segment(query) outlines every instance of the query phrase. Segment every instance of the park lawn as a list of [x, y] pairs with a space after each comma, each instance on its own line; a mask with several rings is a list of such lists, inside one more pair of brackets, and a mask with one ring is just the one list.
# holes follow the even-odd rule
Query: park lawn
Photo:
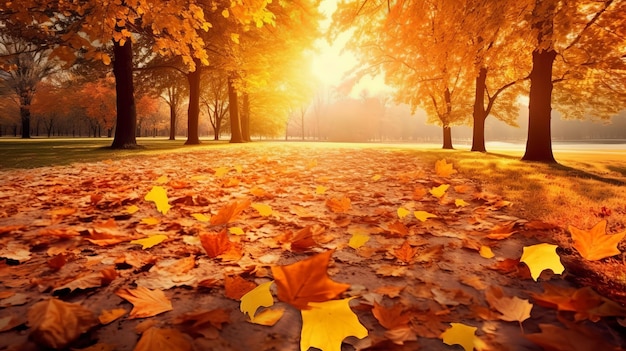
[[[1, 248], [0, 277], [13, 291], [0, 291], [8, 300], [15, 294], [31, 305], [11, 301], [9, 322], [21, 326], [34, 303], [50, 293], [71, 301], [81, 300], [91, 313], [123, 307], [123, 314], [128, 314], [128, 304], [121, 301], [139, 286], [164, 292], [175, 310], [149, 319], [157, 328], [174, 326], [194, 336], [195, 343], [224, 341], [240, 349], [270, 349], [268, 330], [252, 326], [240, 312], [239, 294], [233, 294], [231, 276], [246, 286], [282, 279], [298, 291], [309, 291], [274, 270], [319, 256], [321, 264], [302, 264], [299, 273], [289, 277], [328, 276], [361, 306], [355, 312], [370, 331], [371, 342], [401, 337], [411, 349], [446, 350], [439, 337], [454, 321], [470, 320], [473, 325], [484, 325], [480, 338], [498, 350], [503, 342], [535, 351], [524, 336], [552, 340], [552, 333], [538, 333], [540, 325], [559, 325], [554, 311], [539, 303], [546, 285], [556, 284], [569, 294], [582, 294], [585, 303], [575, 306], [590, 319], [604, 300], [584, 288], [586, 286], [619, 303], [626, 303], [624, 264], [618, 254], [598, 261], [587, 261], [572, 246], [568, 225], [587, 229], [602, 219], [608, 220], [608, 233], [624, 230], [624, 163], [617, 154], [557, 154], [560, 166], [520, 162], [516, 153], [477, 154], [462, 150], [441, 150], [436, 145], [257, 142], [237, 145], [207, 143], [185, 148], [181, 143], [160, 140], [146, 149], [120, 152], [53, 141], [55, 147], [37, 146], [48, 151], [44, 159], [29, 158], [30, 168], [0, 170], [0, 239], [8, 246]], [[495, 322], [485, 290], [506, 288], [506, 297], [535, 298], [532, 317], [520, 314], [518, 323]], [[292, 306], [271, 333], [282, 350], [297, 350], [299, 330], [298, 304], [279, 292], [277, 299]], [[130, 351], [137, 341], [133, 312], [116, 323], [97, 326], [99, 340]], [[565, 267], [563, 274], [554, 265], [545, 271], [540, 264], [520, 263], [523, 249], [539, 243], [559, 245], [554, 254]], [[414, 322], [400, 336], [385, 331], [372, 305], [377, 298], [394, 313], [406, 314]], [[176, 321], [215, 311], [230, 316], [208, 337]], [[598, 342], [614, 332], [609, 318], [580, 333]], [[27, 341], [27, 334], [12, 328], [3, 334], [2, 342], [9, 344]], [[76, 164], [36, 168], [36, 163], [68, 158]], [[602, 313], [626, 317], [626, 310], [617, 305], [603, 305]], [[458, 173], [440, 174], [435, 164], [445, 159]], [[95, 156], [88, 162], [77, 156], [68, 157], [68, 149]], [[529, 267], [539, 264], [540, 282], [531, 279]], [[418, 215], [419, 211], [436, 217], [426, 220]], [[606, 340], [624, 347], [626, 340]], [[12, 153], [29, 153], [17, 147]], [[446, 187], [438, 196], [434, 189]]]

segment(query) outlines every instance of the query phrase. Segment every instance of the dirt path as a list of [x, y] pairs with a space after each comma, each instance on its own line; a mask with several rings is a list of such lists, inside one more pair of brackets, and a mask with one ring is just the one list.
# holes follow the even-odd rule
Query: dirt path
[[[563, 346], [553, 350], [588, 350], [587, 345], [625, 347], [623, 309], [589, 291], [576, 289], [560, 276], [546, 269], [535, 283], [525, 263], [518, 263], [525, 246], [552, 242], [555, 227], [507, 215], [509, 203], [497, 194], [484, 193], [473, 180], [435, 172], [435, 165], [421, 161], [414, 152], [356, 148], [329, 148], [294, 145], [258, 144], [60, 167], [0, 172], [0, 350], [44, 350], [38, 318], [55, 314], [34, 304], [52, 298], [79, 304], [97, 317], [104, 311], [123, 309], [124, 315], [107, 324], [98, 323], [80, 336], [55, 337], [69, 341], [71, 349], [124, 350], [143, 349], [137, 345], [143, 331], [165, 330], [192, 343], [195, 350], [300, 350], [301, 311], [278, 299], [273, 284], [274, 308], [284, 308], [285, 312], [273, 327], [250, 323], [236, 298], [257, 284], [274, 280], [272, 267], [289, 265], [332, 250], [328, 273], [335, 282], [351, 284], [338, 298], [356, 297], [349, 304], [369, 333], [366, 339], [346, 338], [341, 350], [462, 350], [460, 346], [447, 346], [439, 336], [455, 322], [476, 327], [477, 350], [542, 350], [538, 344]], [[130, 318], [131, 304], [116, 293], [135, 290], [138, 286], [163, 292], [173, 309], [147, 318]], [[157, 186], [165, 190], [170, 209], [163, 215], [152, 202], [144, 199]], [[533, 304], [529, 319], [513, 307], [515, 297]], [[212, 241], [223, 229], [228, 231], [226, 252], [220, 251], [219, 241]], [[64, 318], [54, 321], [63, 330], [82, 330]], [[236, 202], [244, 210], [236, 217], [224, 209]], [[505, 313], [517, 314], [524, 322], [502, 320]], [[178, 341], [176, 347], [161, 345], [161, 351], [187, 349]], [[154, 238], [150, 248], [142, 249], [142, 238]], [[416, 217], [427, 214], [437, 216], [422, 220]], [[495, 256], [486, 259], [488, 247]], [[534, 343], [524, 335], [535, 334]], [[571, 311], [557, 311], [549, 305]]]

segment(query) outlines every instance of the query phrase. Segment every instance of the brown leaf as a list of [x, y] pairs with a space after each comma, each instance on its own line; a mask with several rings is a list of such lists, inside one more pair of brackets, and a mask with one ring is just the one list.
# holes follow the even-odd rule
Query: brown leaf
[[517, 232], [514, 228], [517, 222], [514, 221], [509, 221], [509, 222], [496, 226], [491, 229], [486, 236], [487, 238], [497, 240], [501, 240], [509, 237]]
[[134, 306], [130, 313], [129, 318], [133, 319], [136, 318], [144, 318], [154, 316], [164, 312], [174, 310], [170, 301], [161, 290], [151, 290], [141, 286], [134, 290], [128, 289], [121, 289], [115, 292], [116, 295], [130, 302]]
[[485, 291], [485, 298], [491, 308], [492, 308], [500, 313], [499, 319], [506, 321], [516, 321], [520, 323], [529, 318], [533, 305], [528, 302], [528, 300], [521, 299], [515, 296], [511, 297], [505, 296], [501, 288], [499, 287], [492, 286]]
[[395, 329], [403, 327], [407, 327], [411, 319], [411, 315], [407, 313], [403, 313], [404, 311], [404, 306], [396, 302], [392, 307], [388, 308], [381, 305], [374, 301], [374, 306], [372, 310], [372, 313], [374, 316], [382, 326], [389, 330]]
[[193, 349], [192, 345], [189, 339], [186, 335], [175, 329], [167, 328], [159, 328], [153, 327], [148, 329], [143, 333], [141, 338], [137, 343], [133, 351], [192, 351]]
[[65, 347], [76, 339], [82, 334], [98, 324], [98, 320], [92, 312], [81, 305], [64, 302], [54, 298], [35, 303], [28, 311], [27, 315], [28, 319], [28, 324], [31, 329], [30, 338], [40, 345], [56, 349], [60, 349]]
[[224, 278], [225, 296], [234, 300], [240, 300], [243, 295], [252, 290], [258, 285], [248, 281], [237, 275], [235, 276], [230, 276], [226, 275]]
[[349, 288], [349, 284], [338, 283], [332, 280], [328, 277], [327, 268], [334, 250], [330, 250], [316, 255], [308, 259], [285, 266], [276, 266], [272, 267], [272, 271], [277, 288], [277, 294], [279, 299], [299, 309], [308, 309], [308, 302], [324, 302], [335, 298]]

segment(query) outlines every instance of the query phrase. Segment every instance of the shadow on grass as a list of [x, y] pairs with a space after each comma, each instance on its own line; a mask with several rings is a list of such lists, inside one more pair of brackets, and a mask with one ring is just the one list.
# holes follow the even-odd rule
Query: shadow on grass
[[185, 140], [148, 139], [138, 139], [138, 148], [120, 150], [111, 148], [112, 139], [106, 138], [49, 139], [34, 139], [0, 139], [0, 169], [27, 169], [51, 166], [63, 166], [75, 163], [104, 161], [133, 156], [152, 155], [187, 150], [199, 147], [225, 144], [226, 142], [205, 141], [198, 145], [184, 145]]
[[[549, 167], [556, 170], [566, 172], [568, 176], [584, 179], [588, 179], [600, 182], [611, 185], [618, 186], [622, 186], [626, 185], [625, 181], [613, 178], [608, 177], [604, 177], [587, 171], [564, 165], [560, 164], [550, 164]], [[621, 169], [625, 173], [619, 172], [626, 176], [626, 169]], [[607, 167], [612, 170], [613, 167]]]

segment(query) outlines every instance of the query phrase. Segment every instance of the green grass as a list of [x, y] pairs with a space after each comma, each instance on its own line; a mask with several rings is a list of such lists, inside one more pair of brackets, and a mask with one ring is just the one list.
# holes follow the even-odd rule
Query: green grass
[[0, 139], [0, 170], [7, 169], [25, 169], [50, 166], [61, 166], [84, 162], [93, 162], [142, 155], [149, 155], [172, 152], [182, 152], [196, 148], [205, 147], [214, 147], [225, 144], [226, 142], [205, 141], [200, 145], [184, 145], [185, 139], [172, 141], [161, 138], [138, 138], [138, 144], [144, 148], [131, 150], [113, 150], [109, 148], [112, 142], [110, 138], [61, 138], [43, 139], [35, 138], [31, 139]]

